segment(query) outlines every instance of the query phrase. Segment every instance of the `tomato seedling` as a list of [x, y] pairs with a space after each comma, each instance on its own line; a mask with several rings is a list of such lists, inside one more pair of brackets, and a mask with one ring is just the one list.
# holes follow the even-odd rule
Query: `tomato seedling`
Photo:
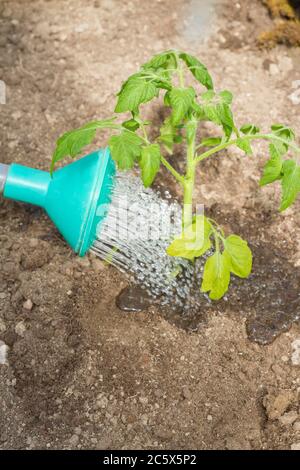
[[[66, 133], [58, 139], [51, 166], [52, 172], [56, 162], [67, 156], [74, 157], [81, 153], [83, 148], [92, 142], [98, 129], [110, 129], [117, 132], [109, 138], [109, 145], [112, 157], [120, 170], [129, 170], [136, 164], [140, 167], [142, 181], [146, 187], [151, 186], [162, 164], [172, 175], [183, 189], [183, 231], [170, 245], [167, 250], [168, 255], [186, 258], [192, 261], [213, 249], [205, 263], [201, 291], [208, 292], [211, 299], [220, 299], [228, 289], [231, 274], [244, 278], [248, 277], [252, 268], [252, 254], [247, 242], [237, 235], [231, 234], [227, 237], [220, 226], [213, 220], [203, 215], [195, 215], [192, 208], [196, 169], [201, 162], [235, 145], [248, 155], [252, 155], [251, 141], [261, 139], [269, 141], [269, 158], [265, 165], [260, 182], [261, 186], [277, 181], [281, 181], [282, 193], [280, 211], [285, 210], [294, 202], [300, 190], [300, 167], [294, 157], [300, 153], [300, 149], [296, 144], [293, 129], [281, 124], [273, 124], [268, 132], [264, 133], [256, 125], [246, 124], [239, 128], [235, 124], [231, 109], [232, 95], [227, 89], [219, 92], [214, 90], [213, 81], [206, 67], [195, 57], [177, 50], [168, 50], [155, 56], [124, 82], [117, 96], [116, 115], [109, 119], [90, 122], [80, 128]], [[147, 129], [152, 123], [144, 120], [141, 114], [141, 106], [159, 97], [162, 92], [168, 116], [161, 125], [159, 134], [151, 141]], [[174, 145], [186, 144], [186, 168], [184, 174], [180, 174], [170, 163], [167, 156], [173, 154]], [[222, 135], [198, 139], [198, 129], [202, 121], [210, 121], [220, 128]], [[197, 87], [187, 86], [186, 81], [186, 73], [191, 73], [197, 83]], [[117, 123], [116, 118], [118, 113], [130, 113], [123, 122]], [[198, 91], [199, 83], [204, 90]]]

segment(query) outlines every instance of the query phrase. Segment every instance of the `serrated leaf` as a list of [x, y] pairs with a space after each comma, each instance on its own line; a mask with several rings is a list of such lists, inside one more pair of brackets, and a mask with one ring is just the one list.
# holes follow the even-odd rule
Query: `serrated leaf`
[[291, 141], [295, 139], [295, 134], [293, 130], [289, 127], [282, 124], [275, 124], [271, 126], [271, 131], [272, 129], [273, 133], [279, 136], [288, 141]]
[[128, 111], [133, 111], [137, 110], [142, 103], [145, 103], [158, 96], [159, 91], [155, 84], [144, 77], [142, 73], [138, 73], [130, 77], [123, 85], [118, 95], [118, 101], [114, 112], [120, 113]]
[[211, 227], [210, 223], [206, 217], [202, 215], [200, 215], [195, 218], [193, 223], [186, 229], [183, 232], [179, 237], [175, 238], [166, 250], [168, 255], [172, 256], [185, 258], [191, 260], [197, 257], [202, 256], [205, 252], [211, 248], [211, 242], [209, 237], [211, 232]]
[[141, 145], [143, 144], [143, 140], [137, 135], [131, 132], [124, 130], [118, 135], [111, 136], [109, 140], [109, 145], [112, 157], [117, 164], [119, 169], [124, 170], [132, 168], [136, 160], [141, 154]]
[[139, 121], [138, 123], [135, 119], [131, 119], [122, 123], [122, 126], [127, 129], [133, 131], [137, 130], [140, 126]]
[[213, 300], [219, 300], [227, 292], [230, 280], [230, 261], [228, 257], [222, 253], [217, 252], [210, 256], [207, 260], [204, 267], [203, 278], [201, 288], [201, 292], [206, 292], [210, 291], [209, 297]]
[[234, 126], [233, 118], [229, 103], [227, 102], [229, 98], [223, 97], [221, 93], [217, 94], [211, 91], [207, 91], [201, 95], [202, 103], [202, 108], [206, 118], [211, 121], [219, 125], [222, 125], [224, 131], [227, 138], [229, 138], [232, 133]]
[[287, 209], [295, 200], [297, 196], [300, 191], [300, 166], [298, 166], [294, 160], [285, 160], [282, 166], [283, 176], [281, 180], [282, 190], [282, 196], [280, 208], [280, 211]]
[[195, 90], [191, 87], [186, 88], [173, 88], [170, 92], [170, 101], [172, 108], [172, 121], [173, 125], [178, 124], [182, 121], [189, 109], [192, 104], [195, 97]]
[[161, 160], [160, 148], [158, 144], [151, 144], [142, 148], [141, 157], [139, 161], [139, 165], [141, 169], [141, 174], [143, 183], [145, 187], [149, 187], [152, 184], [159, 169]]
[[155, 55], [147, 62], [141, 67], [144, 69], [152, 69], [156, 70], [162, 67], [175, 67], [176, 65], [176, 61], [174, 55], [174, 51], [170, 50], [160, 53]]
[[281, 152], [279, 151], [277, 146], [272, 143], [269, 146], [270, 158], [264, 166], [262, 178], [260, 180], [260, 185], [263, 186], [267, 184], [271, 183], [281, 178], [282, 164], [282, 159]]
[[242, 150], [248, 155], [252, 155], [253, 153], [250, 143], [248, 139], [238, 138], [236, 143], [237, 147], [238, 147]]
[[254, 135], [260, 132], [260, 128], [252, 124], [245, 124], [247, 125], [243, 125], [240, 129], [241, 132], [246, 135]]
[[280, 124], [275, 124], [271, 126], [272, 132], [275, 136], [279, 137], [284, 140], [286, 141], [284, 142], [283, 142], [277, 139], [276, 138], [272, 140], [272, 142], [276, 147], [281, 156], [285, 155], [289, 148], [289, 142], [294, 141], [295, 137], [294, 131], [290, 128], [284, 125]]
[[198, 82], [199, 82], [208, 89], [213, 89], [213, 84], [212, 79], [207, 69], [204, 64], [203, 64], [195, 57], [189, 54], [183, 52], [179, 52], [179, 57], [185, 62], [187, 66]]
[[201, 146], [209, 147], [213, 147], [218, 145], [222, 142], [222, 138], [220, 137], [208, 137], [210, 138], [206, 138], [201, 141]]
[[230, 271], [234, 274], [242, 278], [246, 278], [250, 275], [252, 267], [252, 254], [247, 242], [240, 237], [236, 235], [231, 235], [226, 238], [225, 243], [225, 249], [224, 254], [229, 256], [230, 262]]
[[51, 172], [54, 170], [55, 163], [63, 159], [64, 157], [69, 156], [74, 157], [80, 154], [82, 150], [85, 146], [90, 144], [93, 140], [95, 136], [97, 129], [102, 129], [106, 128], [115, 129], [119, 127], [114, 121], [114, 117], [109, 119], [99, 120], [90, 122], [79, 128], [65, 133], [57, 140], [56, 147], [52, 157], [51, 168]]

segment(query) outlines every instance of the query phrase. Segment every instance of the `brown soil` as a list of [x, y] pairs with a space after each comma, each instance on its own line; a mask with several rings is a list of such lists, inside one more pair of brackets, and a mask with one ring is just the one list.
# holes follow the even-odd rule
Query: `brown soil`
[[[260, 189], [257, 185], [266, 150], [265, 144], [256, 144], [256, 158], [244, 157], [237, 149], [205, 163], [200, 170], [197, 197], [226, 228], [247, 237], [254, 251], [254, 273], [250, 279], [232, 285], [226, 300], [211, 304], [183, 319], [179, 312], [166, 312], [157, 305], [135, 313], [122, 312], [116, 307], [115, 299], [128, 283], [126, 277], [90, 256], [80, 260], [73, 254], [41, 210], [0, 199], [0, 339], [9, 346], [8, 365], [0, 365], [0, 447], [5, 448], [75, 448], [288, 449], [300, 443], [300, 369], [292, 359], [292, 342], [300, 338], [299, 311], [300, 246], [297, 235], [300, 225], [299, 201], [284, 214], [277, 213], [280, 187]], [[210, 37], [195, 21], [198, 1], [172, 0], [172, 10], [169, 14], [170, 1], [72, 0], [12, 0], [0, 3], [0, 77], [7, 85], [7, 105], [1, 105], [1, 158], [4, 163], [17, 162], [48, 169], [55, 140], [61, 133], [94, 118], [108, 117], [113, 107], [115, 93], [123, 79], [152, 54], [166, 48], [175, 47], [192, 51], [208, 65], [218, 87], [232, 90], [235, 96], [234, 107], [237, 123], [253, 122], [267, 129], [271, 122], [282, 121], [290, 125], [300, 134], [299, 106], [290, 99], [300, 75], [299, 51], [278, 46], [270, 51], [257, 50], [254, 38], [269, 28], [271, 20], [260, 1], [232, 3], [226, 0], [212, 22]], [[267, 347], [250, 340], [269, 341], [275, 338]], [[105, 145], [107, 135], [101, 134], [98, 145]], [[159, 183], [170, 181], [163, 172]], [[213, 130], [208, 126], [203, 130], [209, 135]], [[278, 327], [286, 331], [278, 336]]]

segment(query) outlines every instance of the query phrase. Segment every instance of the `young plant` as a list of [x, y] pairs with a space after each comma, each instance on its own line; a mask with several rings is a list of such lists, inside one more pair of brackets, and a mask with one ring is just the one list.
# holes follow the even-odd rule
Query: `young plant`
[[[57, 162], [67, 156], [74, 157], [81, 153], [82, 149], [93, 141], [97, 130], [107, 128], [117, 132], [109, 138], [109, 145], [112, 157], [120, 170], [129, 170], [136, 164], [140, 166], [142, 180], [146, 188], [152, 184], [161, 165], [169, 171], [181, 186], [183, 193], [183, 231], [167, 248], [168, 255], [186, 258], [192, 261], [213, 249], [205, 263], [201, 291], [208, 292], [211, 299], [220, 299], [228, 289], [231, 274], [244, 278], [248, 277], [252, 268], [252, 254], [247, 242], [237, 235], [225, 236], [224, 232], [216, 222], [202, 215], [193, 214], [192, 208], [196, 169], [201, 162], [217, 154], [222, 155], [222, 151], [232, 146], [238, 147], [247, 155], [252, 155], [251, 141], [262, 139], [269, 142], [269, 158], [265, 165], [260, 182], [261, 187], [279, 180], [282, 188], [280, 211], [287, 209], [295, 200], [300, 190], [300, 167], [293, 157], [300, 153], [300, 148], [296, 145], [294, 132], [287, 126], [280, 124], [273, 124], [268, 132], [261, 132], [256, 125], [246, 124], [238, 129], [235, 123], [231, 109], [232, 95], [228, 90], [215, 91], [211, 77], [206, 67], [195, 57], [177, 50], [168, 50], [155, 56], [124, 82], [117, 96], [116, 113], [131, 113], [122, 123], [118, 124], [115, 116], [110, 119], [90, 122], [82, 127], [66, 133], [58, 139], [51, 166], [51, 172]], [[157, 98], [163, 93], [164, 105], [169, 112], [160, 129], [159, 135], [150, 141], [147, 129], [152, 123], [144, 120], [141, 114], [141, 106]], [[186, 143], [186, 165], [184, 174], [180, 174], [169, 162], [166, 155], [172, 155], [174, 146], [181, 143]], [[222, 134], [198, 140], [198, 129], [203, 121], [210, 121], [220, 128]], [[192, 73], [198, 88], [186, 84], [186, 73]], [[198, 89], [200, 83], [202, 90]]]

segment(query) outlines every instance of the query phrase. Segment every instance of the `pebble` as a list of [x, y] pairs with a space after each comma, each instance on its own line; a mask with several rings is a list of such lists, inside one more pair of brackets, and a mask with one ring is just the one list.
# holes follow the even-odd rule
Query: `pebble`
[[4, 342], [0, 340], [0, 364], [5, 365], [3, 364], [7, 364], [7, 357], [8, 347]]
[[288, 407], [291, 403], [293, 399], [293, 393], [287, 390], [286, 391], [282, 391], [275, 397], [267, 395], [264, 400], [264, 404], [269, 419], [272, 420], [277, 419], [284, 414]]
[[293, 443], [291, 446], [291, 450], [300, 450], [300, 442], [296, 442], [298, 443]]
[[17, 334], [22, 337], [23, 337], [26, 330], [26, 327], [23, 321], [21, 321], [16, 324], [15, 329], [16, 334]]
[[76, 446], [78, 444], [79, 440], [79, 436], [77, 434], [73, 434], [69, 440], [69, 444], [72, 446]]
[[292, 354], [291, 361], [294, 366], [299, 366], [300, 364], [300, 338], [298, 338], [291, 344], [293, 352]]
[[6, 331], [6, 326], [2, 319], [0, 319], [0, 333], [4, 333], [2, 332]]
[[22, 112], [20, 111], [16, 111], [12, 113], [11, 116], [14, 120], [19, 120], [22, 116]]
[[293, 430], [297, 432], [300, 432], [300, 421], [296, 421], [293, 425]]
[[33, 307], [33, 301], [32, 303], [31, 299], [27, 299], [23, 304], [23, 308], [29, 311], [31, 311]]
[[291, 425], [296, 421], [298, 417], [298, 413], [294, 411], [289, 411], [291, 412], [284, 413], [280, 418], [279, 416], [279, 421], [280, 421], [282, 425], [287, 426]]
[[85, 268], [91, 267], [90, 266], [90, 262], [87, 256], [83, 257], [78, 257], [77, 259], [77, 263], [81, 266]]
[[289, 71], [293, 70], [293, 62], [291, 58], [286, 56], [281, 56], [283, 57], [280, 57], [278, 65], [281, 72], [286, 73], [291, 72]]
[[276, 64], [272, 63], [271, 63], [269, 67], [269, 72], [271, 76], [273, 76], [278, 75], [280, 71], [278, 66]]

